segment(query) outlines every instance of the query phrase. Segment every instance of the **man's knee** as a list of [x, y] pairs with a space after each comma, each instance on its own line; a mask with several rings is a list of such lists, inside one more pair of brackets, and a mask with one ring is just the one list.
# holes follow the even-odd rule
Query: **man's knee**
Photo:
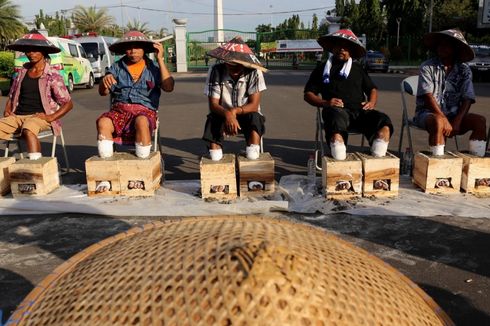
[[28, 129], [23, 128], [21, 133], [22, 137], [27, 138], [37, 138], [37, 134], [34, 132]]
[[427, 117], [426, 125], [429, 132], [432, 131], [442, 132], [442, 131], [444, 127], [444, 117], [440, 115], [436, 115], [432, 114]]
[[138, 128], [149, 127], [149, 122], [147, 117], [145, 116], [137, 116], [135, 119], [135, 126]]

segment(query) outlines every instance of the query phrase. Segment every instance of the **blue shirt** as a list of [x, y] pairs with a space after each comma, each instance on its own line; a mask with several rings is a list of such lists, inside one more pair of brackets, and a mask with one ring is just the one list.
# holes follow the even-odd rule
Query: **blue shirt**
[[443, 113], [448, 117], [454, 117], [456, 114], [463, 100], [470, 100], [473, 104], [475, 101], [475, 94], [472, 79], [472, 75], [471, 70], [466, 63], [456, 63], [453, 67], [451, 71], [447, 74], [441, 61], [437, 58], [433, 58], [423, 62], [420, 68], [418, 88], [417, 92], [416, 109], [417, 112], [430, 111], [430, 109], [425, 107], [425, 103], [423, 95], [431, 93], [440, 107]]
[[161, 78], [159, 66], [147, 58], [144, 58], [146, 65], [139, 80], [134, 82], [129, 72], [123, 56], [123, 58], [114, 63], [107, 72], [113, 75], [117, 82], [111, 89], [111, 103], [117, 103], [140, 104], [152, 110], [157, 111], [158, 109], [161, 92]]

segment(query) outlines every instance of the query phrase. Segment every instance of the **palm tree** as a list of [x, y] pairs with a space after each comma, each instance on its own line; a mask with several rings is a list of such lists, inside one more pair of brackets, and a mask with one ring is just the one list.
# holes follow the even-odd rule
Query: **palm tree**
[[148, 24], [145, 22], [143, 23], [134, 19], [136, 20], [130, 21], [129, 20], [126, 26], [126, 30], [135, 30], [140, 32], [146, 35], [147, 35], [152, 31], [148, 28]]
[[3, 46], [10, 40], [15, 39], [21, 35], [25, 32], [25, 28], [20, 19], [21, 17], [19, 13], [19, 6], [14, 4], [9, 0], [0, 0], [0, 42]]
[[99, 32], [103, 29], [106, 28], [114, 22], [114, 17], [110, 16], [107, 11], [107, 8], [102, 8], [97, 10], [95, 7], [91, 7], [87, 8], [83, 6], [76, 6], [73, 12], [72, 20], [77, 29], [81, 32], [88, 32], [90, 31]]

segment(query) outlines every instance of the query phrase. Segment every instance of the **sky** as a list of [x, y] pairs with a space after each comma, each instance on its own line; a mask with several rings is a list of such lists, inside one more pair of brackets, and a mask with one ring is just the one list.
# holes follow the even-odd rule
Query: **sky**
[[[214, 0], [101, 0], [97, 1], [91, 0], [43, 0], [39, 1], [25, 0], [13, 0], [12, 4], [18, 4], [22, 18], [26, 21], [32, 21], [41, 8], [45, 14], [54, 15], [56, 11], [66, 10], [66, 15], [70, 16], [70, 12], [76, 5], [103, 7], [108, 7], [109, 12], [116, 20], [119, 25], [126, 25], [128, 20], [146, 22], [150, 29], [159, 31], [162, 27], [168, 29], [172, 33], [173, 27], [172, 18], [188, 18], [187, 30], [193, 32], [214, 29]], [[295, 14], [299, 15], [306, 27], [311, 23], [313, 14], [316, 13], [320, 20], [326, 16], [327, 10], [334, 8], [335, 0], [306, 0], [301, 1], [295, 0], [223, 0], [224, 28], [248, 32], [254, 31], [256, 26], [263, 24], [271, 24], [275, 26]]]

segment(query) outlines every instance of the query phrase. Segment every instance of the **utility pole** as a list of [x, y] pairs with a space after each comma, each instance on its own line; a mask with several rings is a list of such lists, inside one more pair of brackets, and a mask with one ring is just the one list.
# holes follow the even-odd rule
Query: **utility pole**
[[224, 42], [223, 21], [223, 5], [222, 0], [215, 0], [214, 17], [215, 27], [214, 25], [215, 29], [214, 41], [220, 43]]
[[396, 19], [397, 25], [397, 48], [399, 45], [399, 40], [400, 28], [400, 24], [402, 19], [401, 17], [397, 17]]

